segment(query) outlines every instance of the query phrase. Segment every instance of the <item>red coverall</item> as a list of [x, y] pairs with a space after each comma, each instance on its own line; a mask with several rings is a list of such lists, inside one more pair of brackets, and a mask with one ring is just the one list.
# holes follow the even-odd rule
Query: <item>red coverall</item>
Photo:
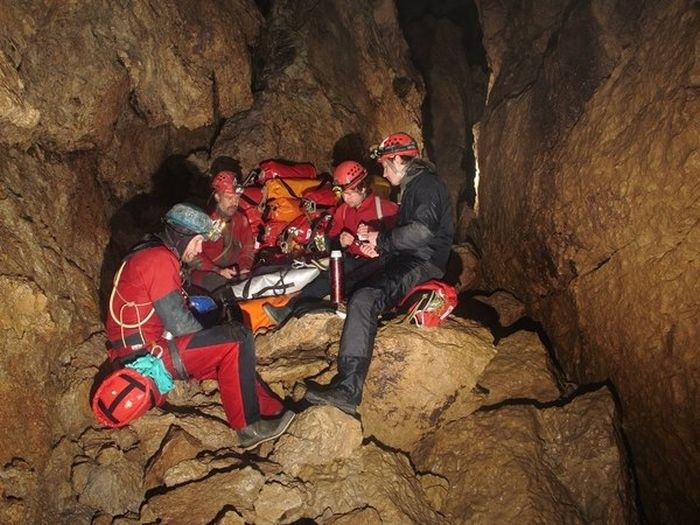
[[[175, 252], [163, 244], [140, 249], [128, 256], [116, 277], [105, 326], [108, 339], [108, 354], [110, 360], [126, 357], [132, 352], [144, 349], [162, 357], [167, 370], [175, 379], [217, 379], [224, 409], [230, 425], [236, 430], [258, 421], [261, 415], [276, 415], [282, 411], [282, 403], [270, 394], [256, 378], [253, 336], [249, 329], [238, 323], [217, 326], [204, 330], [187, 307], [180, 270], [180, 261]], [[185, 372], [184, 378], [178, 369], [178, 355]], [[175, 337], [169, 342], [163, 335], [166, 330]]]
[[[362, 223], [367, 224], [371, 229], [382, 232], [392, 230], [397, 223], [399, 206], [393, 202], [370, 193], [363, 201], [358, 208], [353, 208], [343, 202], [336, 208], [328, 235], [332, 239], [339, 237], [344, 230], [356, 237], [358, 226]], [[364, 257], [360, 251], [358, 243], [353, 243], [346, 248], [346, 252], [357, 257]], [[377, 211], [381, 210], [381, 219]]]
[[[253, 265], [255, 254], [255, 239], [249, 221], [241, 212], [237, 210], [226, 224], [219, 239], [215, 241], [205, 241], [202, 246], [202, 253], [191, 262], [190, 281], [195, 285], [203, 288], [211, 292], [228, 281], [215, 272], [217, 268], [237, 267], [239, 273], [249, 271]], [[215, 210], [210, 216], [214, 221], [221, 218]]]

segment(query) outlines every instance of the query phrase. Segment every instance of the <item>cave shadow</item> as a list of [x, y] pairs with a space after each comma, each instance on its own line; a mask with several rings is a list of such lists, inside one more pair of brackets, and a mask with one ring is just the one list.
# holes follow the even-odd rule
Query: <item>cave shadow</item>
[[354, 132], [345, 135], [336, 141], [333, 148], [332, 155], [332, 167], [335, 167], [342, 162], [348, 160], [353, 160], [360, 163], [369, 171], [372, 164], [376, 172], [378, 167], [377, 163], [370, 159], [369, 154], [369, 144], [365, 138], [358, 132]]
[[219, 157], [213, 162], [211, 168], [203, 173], [187, 159], [186, 155], [178, 154], [167, 157], [151, 178], [151, 191], [135, 195], [116, 210], [109, 221], [110, 239], [103, 253], [99, 287], [99, 301], [101, 320], [106, 320], [109, 297], [112, 287], [113, 277], [123, 258], [128, 252], [145, 234], [159, 232], [162, 226], [162, 218], [169, 208], [179, 202], [189, 202], [205, 209], [211, 206], [210, 178], [209, 174], [215, 170], [229, 169], [240, 174], [240, 163], [234, 159]]

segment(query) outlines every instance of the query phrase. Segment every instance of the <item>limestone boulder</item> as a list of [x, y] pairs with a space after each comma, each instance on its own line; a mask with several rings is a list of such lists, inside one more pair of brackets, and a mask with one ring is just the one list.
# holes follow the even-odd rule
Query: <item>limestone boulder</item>
[[567, 523], [633, 523], [637, 519], [633, 500], [630, 496], [631, 479], [624, 460], [624, 447], [616, 427], [615, 405], [610, 393], [603, 389], [574, 399], [562, 406], [552, 405], [543, 409], [528, 404], [508, 406], [496, 410], [479, 412], [468, 418], [452, 422], [425, 439], [412, 456], [417, 468], [446, 478], [449, 483], [449, 494], [440, 510], [451, 523], [503, 523], [526, 522]]
[[210, 523], [226, 507], [233, 507], [239, 514], [249, 515], [259, 492], [264, 482], [264, 475], [250, 465], [242, 468], [213, 474], [205, 479], [195, 483], [184, 484], [162, 494], [158, 494], [148, 499], [141, 512], [141, 520], [147, 522], [158, 520], [173, 523]]
[[256, 518], [264, 523], [290, 523], [306, 517], [324, 523], [346, 522], [353, 519], [367, 519], [371, 522], [394, 523], [445, 523], [431, 506], [425, 491], [404, 454], [385, 451], [372, 444], [362, 445], [362, 432], [357, 420], [332, 407], [313, 407], [300, 415], [290, 428], [289, 432], [278, 441], [271, 459], [279, 461], [284, 473], [265, 484], [255, 505]]
[[462, 392], [469, 392], [474, 388], [479, 377], [496, 353], [487, 330], [467, 322], [455, 320], [435, 329], [423, 329], [413, 326], [387, 326], [379, 331], [360, 409], [365, 433], [394, 448], [406, 451], [410, 449], [439, 422]]
[[299, 318], [292, 318], [276, 331], [256, 337], [256, 349], [257, 361], [261, 366], [261, 376], [279, 397], [295, 396], [295, 386], [304, 379], [328, 377], [338, 352], [338, 348], [343, 322], [335, 313], [321, 312], [304, 315]]
[[497, 313], [499, 323], [502, 328], [507, 328], [522, 318], [526, 315], [525, 305], [508, 292], [500, 290], [487, 295], [475, 295], [473, 299], [492, 307]]
[[490, 362], [478, 380], [477, 391], [482, 397], [481, 404], [492, 405], [507, 400], [517, 399], [522, 400], [526, 399], [544, 403], [557, 400], [562, 394], [559, 384], [559, 373], [547, 350], [536, 332], [521, 330], [499, 341], [496, 347], [498, 353]]
[[163, 484], [165, 475], [169, 470], [182, 462], [196, 457], [203, 447], [201, 442], [189, 434], [178, 427], [172, 427], [164, 439], [161, 447], [158, 451], [151, 459], [146, 468], [144, 479], [144, 488], [148, 490], [157, 486]]

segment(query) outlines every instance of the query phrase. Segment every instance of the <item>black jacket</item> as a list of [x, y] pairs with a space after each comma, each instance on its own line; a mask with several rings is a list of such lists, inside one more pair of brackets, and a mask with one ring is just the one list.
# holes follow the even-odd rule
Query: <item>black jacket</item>
[[378, 236], [377, 249], [380, 255], [393, 255], [405, 253], [430, 262], [441, 270], [445, 271], [454, 235], [454, 228], [449, 193], [444, 183], [436, 177], [434, 165], [422, 159], [416, 157], [409, 165], [401, 184], [400, 207], [397, 227], [389, 232], [383, 232]]

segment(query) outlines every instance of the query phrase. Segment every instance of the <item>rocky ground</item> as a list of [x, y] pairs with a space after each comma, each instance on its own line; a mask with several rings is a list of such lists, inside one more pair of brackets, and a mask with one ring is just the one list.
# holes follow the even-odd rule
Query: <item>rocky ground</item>
[[[256, 338], [260, 374], [277, 394], [285, 398], [300, 412], [285, 435], [246, 454], [237, 448], [236, 435], [226, 424], [215, 381], [178, 385], [165, 410], [156, 409], [119, 431], [100, 428], [89, 414], [88, 393], [101, 358], [101, 336], [69, 355], [75, 381], [64, 395], [66, 438], [54, 448], [53, 463], [72, 465], [64, 480], [57, 482], [65, 523], [293, 523], [305, 517], [317, 523], [628, 523], [636, 521], [634, 499], [613, 396], [605, 387], [585, 393], [561, 389], [556, 370], [536, 332], [518, 331], [494, 344], [491, 331], [473, 321], [451, 317], [444, 326], [430, 330], [399, 323], [388, 323], [380, 329], [358, 419], [331, 407], [307, 407], [302, 400], [306, 377], [323, 383], [332, 376], [343, 322], [332, 313], [320, 313], [292, 319], [283, 328]], [[502, 319], [517, 320], [516, 301], [503, 293], [477, 299], [503, 308]]]

